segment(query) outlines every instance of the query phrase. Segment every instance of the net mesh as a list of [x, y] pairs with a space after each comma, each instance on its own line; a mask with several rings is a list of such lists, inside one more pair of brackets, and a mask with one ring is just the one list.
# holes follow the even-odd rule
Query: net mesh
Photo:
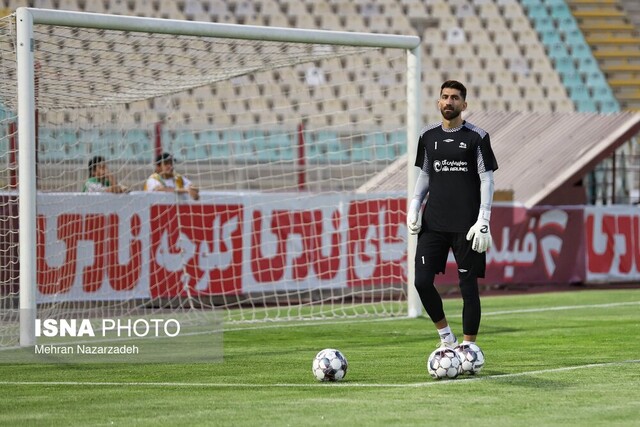
[[[130, 313], [220, 306], [229, 322], [404, 314], [406, 234], [402, 225], [405, 194], [365, 193], [356, 191], [406, 152], [405, 93], [406, 53], [402, 50], [171, 35], [37, 25], [34, 29], [35, 78], [37, 129], [37, 269], [39, 310]], [[1, 297], [5, 329], [11, 329], [18, 302], [17, 95], [14, 15], [0, 19], [0, 67], [5, 77], [0, 84], [0, 157], [2, 286]], [[173, 153], [175, 170], [201, 189], [198, 202], [185, 195], [143, 192], [145, 180], [154, 172], [153, 160], [161, 152]], [[102, 155], [113, 180], [128, 188], [125, 194], [81, 193], [88, 176], [88, 160]], [[15, 334], [3, 332], [0, 345], [15, 344]]]

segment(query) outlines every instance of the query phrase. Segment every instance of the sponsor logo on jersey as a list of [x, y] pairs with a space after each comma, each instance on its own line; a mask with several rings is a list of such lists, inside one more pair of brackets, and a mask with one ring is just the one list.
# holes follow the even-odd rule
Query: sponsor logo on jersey
[[433, 163], [433, 168], [435, 172], [468, 172], [468, 165], [466, 161], [455, 160], [455, 161], [445, 159], [441, 161], [436, 159]]

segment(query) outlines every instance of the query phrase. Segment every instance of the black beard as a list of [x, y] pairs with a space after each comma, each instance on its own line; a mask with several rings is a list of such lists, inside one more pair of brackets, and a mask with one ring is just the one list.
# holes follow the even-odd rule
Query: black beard
[[442, 109], [441, 112], [442, 116], [447, 120], [451, 120], [457, 118], [460, 114], [461, 112], [454, 109], [455, 110], [446, 110]]

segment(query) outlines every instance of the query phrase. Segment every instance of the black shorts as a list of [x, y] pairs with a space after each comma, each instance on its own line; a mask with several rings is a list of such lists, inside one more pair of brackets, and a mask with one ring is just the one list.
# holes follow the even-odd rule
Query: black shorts
[[416, 269], [425, 269], [436, 274], [445, 272], [449, 249], [452, 249], [459, 270], [465, 270], [476, 277], [484, 278], [486, 266], [486, 253], [478, 253], [472, 249], [472, 242], [466, 239], [466, 232], [444, 232], [429, 230], [423, 230], [418, 237], [415, 262]]

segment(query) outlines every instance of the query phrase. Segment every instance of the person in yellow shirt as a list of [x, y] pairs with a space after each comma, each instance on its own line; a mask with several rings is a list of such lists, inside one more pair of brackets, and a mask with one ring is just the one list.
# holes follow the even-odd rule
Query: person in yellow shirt
[[173, 156], [169, 153], [165, 152], [156, 156], [155, 167], [155, 171], [147, 180], [144, 187], [144, 191], [153, 191], [172, 192], [181, 194], [188, 193], [193, 200], [199, 200], [199, 190], [190, 180], [174, 171], [174, 161]]

